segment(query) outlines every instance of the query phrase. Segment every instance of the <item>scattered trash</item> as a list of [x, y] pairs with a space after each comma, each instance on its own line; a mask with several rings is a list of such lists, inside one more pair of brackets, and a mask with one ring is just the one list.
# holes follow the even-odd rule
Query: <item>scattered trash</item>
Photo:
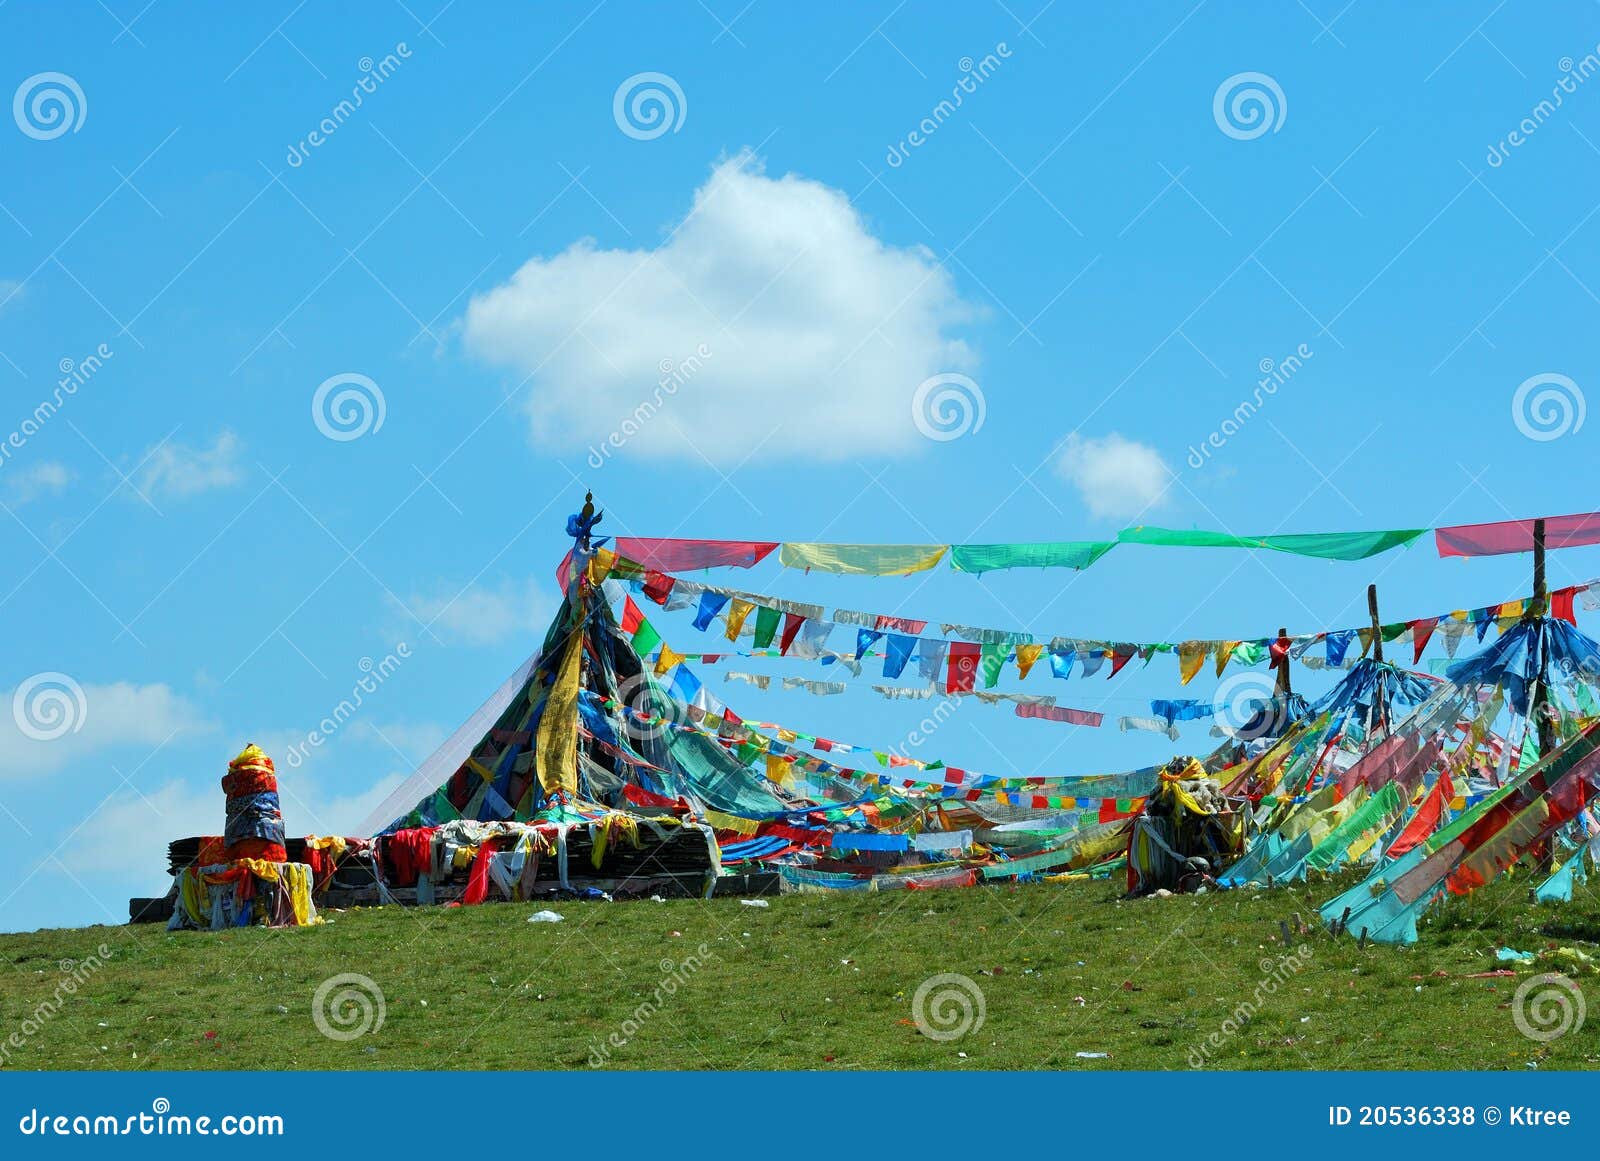
[[527, 922], [532, 923], [554, 923], [563, 921], [563, 917], [561, 914], [547, 910], [541, 910], [530, 916]]
[[1076, 1006], [1081, 1007], [1086, 1006], [1086, 998], [1080, 994], [1073, 997], [1072, 1003]]
[[1080, 1051], [1075, 1053], [1075, 1056], [1080, 1059], [1106, 1059], [1110, 1057], [1110, 1053], [1104, 1052], [1088, 1052]]
[[279, 1014], [289, 1014], [290, 1009], [286, 1006], [281, 1004], [276, 1006], [274, 1010]]
[[663, 903], [666, 901], [661, 895], [652, 895], [650, 898], [651, 901], [657, 903]]
[[1514, 962], [1529, 962], [1537, 958], [1535, 953], [1520, 951], [1507, 947], [1501, 947], [1496, 953], [1496, 960]]
[[740, 899], [741, 905], [745, 906], [761, 908], [768, 908], [770, 905], [768, 901], [764, 899]]

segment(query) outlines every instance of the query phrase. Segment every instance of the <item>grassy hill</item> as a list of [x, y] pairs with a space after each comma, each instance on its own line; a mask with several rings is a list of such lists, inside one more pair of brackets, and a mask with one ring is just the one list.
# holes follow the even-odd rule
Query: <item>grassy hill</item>
[[[1500, 883], [1435, 915], [1416, 949], [1360, 948], [1314, 929], [1283, 947], [1278, 925], [1297, 911], [1309, 921], [1332, 887], [1121, 901], [1113, 884], [775, 898], [763, 909], [736, 900], [557, 904], [564, 923], [527, 923], [535, 904], [410, 911], [392, 908], [329, 914], [316, 930], [170, 934], [153, 927], [78, 929], [0, 936], [0, 955], [11, 967], [0, 993], [0, 1057], [4, 1068], [843, 1068], [1371, 1068], [1591, 1068], [1600, 1063], [1600, 1010], [1585, 1026], [1543, 1045], [1518, 1032], [1510, 1003], [1521, 978], [1465, 978], [1495, 968], [1494, 948], [1585, 947], [1600, 939], [1600, 896], [1590, 890], [1566, 908], [1532, 906], [1525, 879]], [[364, 1008], [334, 985], [322, 1024], [338, 1034], [371, 1028], [350, 1040], [325, 1036], [313, 1014], [318, 985], [339, 973], [359, 973], [375, 987]], [[924, 1034], [916, 1022], [918, 988], [929, 978], [954, 974], [971, 983], [937, 981], [924, 990]], [[1600, 975], [1579, 980], [1600, 1001]]]

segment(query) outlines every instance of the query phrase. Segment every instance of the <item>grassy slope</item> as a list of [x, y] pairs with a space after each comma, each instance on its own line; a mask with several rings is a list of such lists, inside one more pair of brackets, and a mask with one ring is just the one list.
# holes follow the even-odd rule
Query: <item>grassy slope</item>
[[[1298, 910], [1309, 919], [1330, 888], [1123, 902], [1108, 883], [941, 892], [784, 897], [759, 910], [733, 901], [560, 905], [562, 924], [527, 924], [532, 904], [424, 911], [385, 909], [337, 914], [317, 930], [170, 934], [154, 928], [100, 928], [1, 936], [0, 1041], [58, 987], [62, 960], [83, 958], [105, 942], [115, 955], [4, 1065], [15, 1068], [579, 1068], [665, 980], [664, 972], [704, 943], [714, 958], [690, 972], [622, 1048], [611, 1048], [610, 1066], [652, 1068], [1177, 1068], [1261, 984], [1263, 957], [1282, 955], [1277, 922]], [[1461, 978], [1492, 967], [1492, 949], [1503, 944], [1525, 949], [1600, 939], [1600, 894], [1559, 909], [1530, 906], [1525, 879], [1499, 884], [1437, 914], [1416, 949], [1366, 948], [1313, 933], [1309, 964], [1266, 997], [1256, 1018], [1212, 1057], [1212, 1068], [1454, 1068], [1595, 1067], [1600, 1060], [1600, 1008], [1584, 1028], [1543, 1047], [1518, 1034], [1508, 1006], [1517, 980]], [[913, 994], [924, 978], [948, 971], [970, 976], [984, 992], [987, 1016], [981, 1028], [951, 1043], [924, 1038], [911, 1022]], [[388, 1009], [381, 1029], [348, 1043], [327, 1039], [311, 1020], [312, 992], [339, 971], [364, 973], [382, 988]], [[1078, 1051], [1110, 1052], [1110, 1060], [1079, 1060]], [[1600, 1003], [1600, 976], [1583, 983]]]

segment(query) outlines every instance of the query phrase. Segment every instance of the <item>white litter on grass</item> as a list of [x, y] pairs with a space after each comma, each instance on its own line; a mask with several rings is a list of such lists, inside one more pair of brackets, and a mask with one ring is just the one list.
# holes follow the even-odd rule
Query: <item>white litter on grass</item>
[[1074, 1055], [1080, 1059], [1102, 1059], [1109, 1058], [1110, 1054], [1105, 1052], [1087, 1052], [1079, 1051]]
[[768, 908], [770, 905], [768, 901], [764, 899], [740, 899], [741, 905], [760, 908]]
[[555, 923], [563, 921], [563, 917], [561, 914], [547, 910], [542, 910], [530, 916], [527, 922], [532, 923]]

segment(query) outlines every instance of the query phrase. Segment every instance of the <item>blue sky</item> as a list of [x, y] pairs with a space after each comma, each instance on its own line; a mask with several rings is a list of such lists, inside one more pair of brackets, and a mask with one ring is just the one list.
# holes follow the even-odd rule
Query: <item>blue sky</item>
[[[1558, 439], [1525, 436], [1512, 400], [1530, 376], [1567, 375], [1579, 400], [1596, 375], [1600, 78], [1578, 80], [1600, 41], [1594, 5], [1147, 4], [1134, 19], [1036, 3], [842, 6], [827, 14], [725, 0], [688, 4], [262, 6], [227, 18], [169, 1], [48, 6], [14, 2], [0, 9], [0, 67], [14, 116], [0, 125], [0, 430], [17, 434], [45, 399], [60, 405], [12, 445], [0, 471], [5, 700], [40, 674], [65, 674], [85, 693], [64, 736], [38, 742], [0, 714], [0, 929], [118, 921], [129, 895], [161, 892], [166, 839], [221, 828], [224, 764], [250, 739], [279, 756], [291, 833], [350, 828], [534, 648], [552, 608], [564, 517], [593, 486], [613, 533], [884, 542], [1097, 538], [1133, 520], [1251, 533], [1421, 526], [1590, 510], [1591, 440], [1572, 415]], [[726, 583], [818, 603], [1061, 635], [1221, 639], [1356, 625], [1372, 579], [1395, 620], [1497, 601], [1526, 591], [1527, 558], [1442, 561], [1428, 543], [1355, 565], [1222, 550], [1119, 549], [1086, 573], [850, 580], [761, 568]], [[1021, 721], [974, 706], [942, 726], [925, 755], [996, 773], [1084, 773], [1132, 768], [1170, 756], [1166, 738]], [[710, 686], [743, 714], [851, 740], [896, 745], [922, 716], [917, 703], [757, 692], [708, 671]], [[1020, 688], [1119, 715], [1180, 690], [1172, 661], [1107, 682], [1053, 682], [1041, 668]], [[919, 382], [965, 374], [983, 397], [983, 425], [947, 441], [924, 438], [909, 409]], [[403, 642], [406, 657], [335, 738], [294, 769], [281, 756]], [[615, 455], [590, 455], [655, 390], [659, 363], [679, 364], [705, 346], [699, 369]], [[1301, 367], [1199, 468], [1188, 461], [1273, 365], [1304, 348]], [[356, 439], [312, 406], [327, 381], [383, 404]], [[665, 75], [672, 129], [629, 115], [630, 77]], [[1554, 584], [1600, 575], [1593, 548], [1552, 554]], [[1267, 93], [1266, 123], [1229, 120], [1227, 96], [1244, 85]], [[678, 649], [706, 644], [680, 617], [660, 620]]]

